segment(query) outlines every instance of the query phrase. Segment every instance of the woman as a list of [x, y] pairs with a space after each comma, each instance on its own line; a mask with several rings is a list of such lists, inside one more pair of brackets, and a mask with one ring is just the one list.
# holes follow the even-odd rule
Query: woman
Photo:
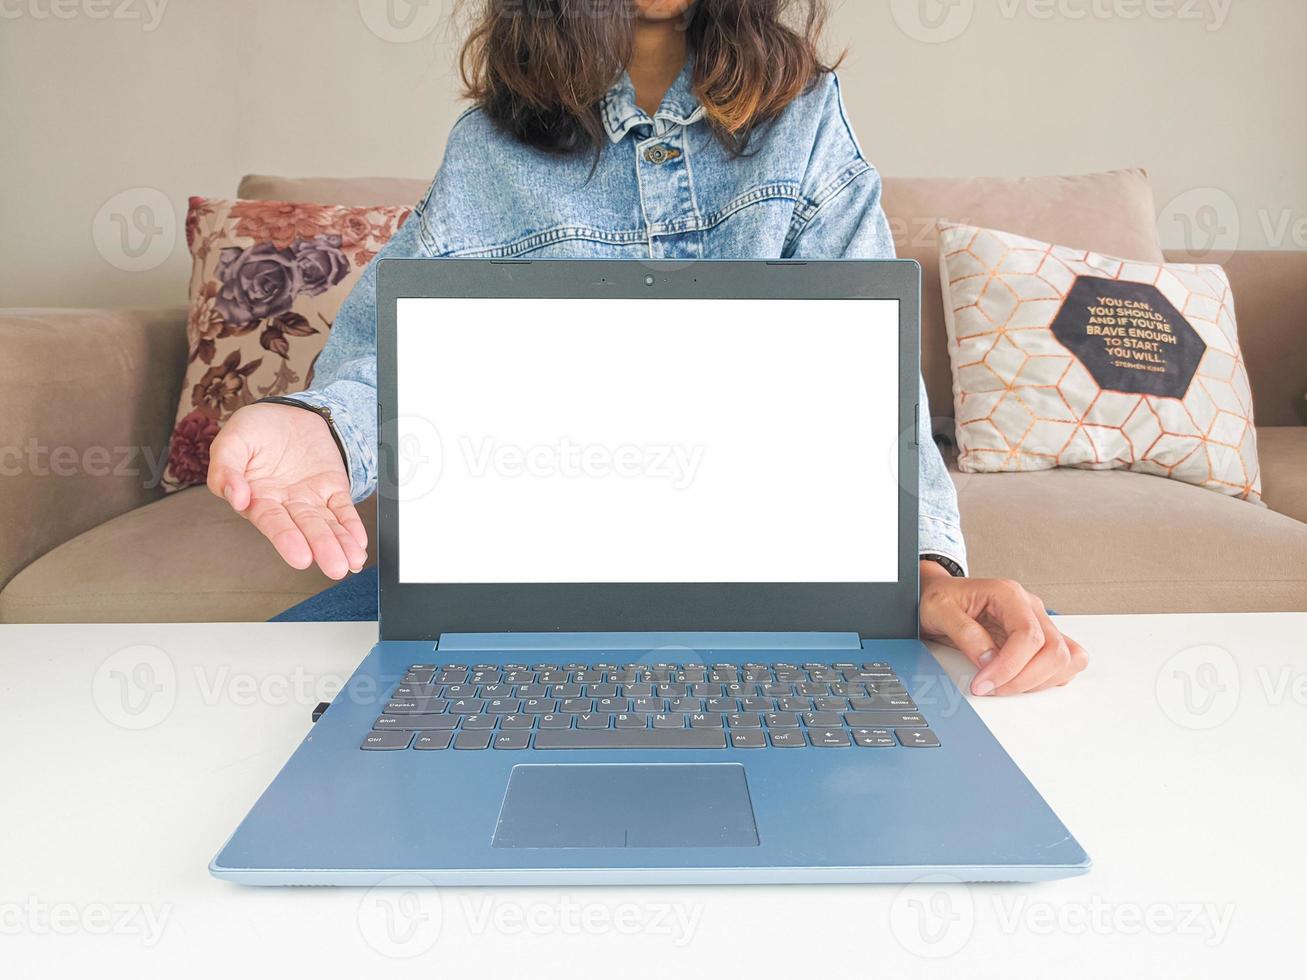
[[[427, 196], [380, 257], [484, 256], [647, 258], [893, 258], [893, 245], [881, 204], [879, 175], [865, 160], [847, 120], [833, 69], [821, 61], [816, 45], [826, 10], [816, 0], [484, 0], [461, 59], [472, 107], [453, 127], [442, 166]], [[375, 262], [342, 308], [316, 370], [315, 387], [287, 404], [255, 404], [235, 413], [212, 446], [208, 486], [255, 524], [287, 562], [298, 569], [316, 563], [334, 580], [363, 568], [367, 537], [352, 503], [370, 495], [376, 486]], [[1013, 582], [968, 580], [955, 492], [936, 447], [927, 439], [921, 447], [921, 629], [924, 636], [950, 640], [980, 668], [971, 687], [976, 695], [1023, 693], [1066, 684], [1087, 664], [1084, 650], [1058, 632], [1040, 601]], [[293, 618], [360, 619], [377, 615], [374, 575], [347, 582], [291, 612]]]

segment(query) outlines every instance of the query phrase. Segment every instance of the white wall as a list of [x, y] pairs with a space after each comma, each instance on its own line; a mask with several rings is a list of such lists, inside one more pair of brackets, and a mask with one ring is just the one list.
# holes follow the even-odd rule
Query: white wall
[[[184, 302], [188, 264], [184, 240], [168, 217], [169, 205], [179, 225], [188, 195], [231, 195], [242, 173], [429, 176], [439, 163], [445, 133], [457, 112], [453, 30], [443, 21], [415, 44], [387, 40], [386, 4], [416, 16], [412, 34], [443, 18], [446, 0], [409, 8], [405, 0], [0, 0], [0, 305], [174, 305]], [[1167, 244], [1201, 246], [1215, 233], [1217, 246], [1307, 248], [1307, 5], [1299, 0], [846, 0], [836, 13], [831, 40], [852, 50], [842, 73], [852, 114], [867, 151], [885, 174], [921, 175], [1070, 173], [1129, 166], [1148, 167], [1157, 187]], [[138, 259], [123, 252], [113, 214], [149, 218], [137, 205], [151, 203], [165, 230]]]

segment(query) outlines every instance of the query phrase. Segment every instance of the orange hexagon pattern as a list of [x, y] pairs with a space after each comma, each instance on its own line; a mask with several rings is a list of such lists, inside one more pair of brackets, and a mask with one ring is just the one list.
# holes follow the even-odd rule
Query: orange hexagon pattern
[[[997, 231], [940, 223], [941, 264], [953, 375], [961, 469], [965, 472], [1016, 472], [1056, 468], [1124, 469], [1176, 479], [1259, 503], [1261, 488], [1251, 390], [1238, 341], [1233, 297], [1225, 270], [1215, 265], [1137, 263], [1044, 243]], [[1078, 355], [1055, 336], [1052, 328], [1078, 281], [1087, 278], [1155, 287], [1206, 346], [1186, 391], [1171, 397], [1117, 391], [1099, 384]], [[1159, 365], [1135, 365], [1136, 370], [1165, 371], [1166, 345], [1115, 338], [1102, 343], [1131, 344], [1142, 350], [1133, 356]], [[1158, 336], [1121, 327], [1120, 338]]]

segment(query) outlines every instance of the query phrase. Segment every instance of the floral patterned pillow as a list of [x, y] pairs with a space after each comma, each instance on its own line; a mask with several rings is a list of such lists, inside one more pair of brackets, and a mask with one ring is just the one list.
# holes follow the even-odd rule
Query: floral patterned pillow
[[192, 197], [186, 225], [187, 239], [193, 258], [188, 325], [189, 363], [162, 485], [170, 492], [206, 481], [209, 447], [222, 425], [237, 409], [263, 397], [299, 392], [311, 385], [314, 367], [338, 311], [364, 269], [410, 215], [409, 207], [346, 207], [259, 201], [218, 201]]

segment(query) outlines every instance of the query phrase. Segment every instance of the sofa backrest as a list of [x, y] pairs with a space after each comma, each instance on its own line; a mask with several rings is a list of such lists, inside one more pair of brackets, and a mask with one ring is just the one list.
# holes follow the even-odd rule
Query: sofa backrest
[[[923, 269], [923, 371], [935, 418], [953, 416], [953, 387], [947, 345], [935, 223], [941, 219], [993, 228], [1054, 243], [1141, 261], [1165, 261], [1158, 234], [1154, 199], [1148, 174], [1138, 169], [1071, 177], [1002, 178], [885, 178], [884, 203], [900, 256], [918, 261]], [[1242, 253], [1226, 264], [1235, 283], [1241, 331], [1257, 404], [1258, 422], [1263, 425], [1298, 425], [1306, 422], [1307, 356], [1307, 302], [1300, 298], [1289, 308], [1267, 301], [1268, 294], [1283, 300], [1293, 281], [1274, 276], [1256, 255], [1280, 255], [1270, 268], [1307, 269], [1307, 253]], [[239, 198], [351, 205], [409, 205], [421, 200], [429, 181], [392, 178], [287, 178], [248, 175], [239, 185]], [[1298, 351], [1296, 376], [1289, 370], [1296, 361], [1281, 356], [1286, 349]]]
[[1159, 262], [1163, 260], [1150, 181], [1142, 169], [1084, 176], [1024, 178], [885, 178], [883, 202], [900, 257], [917, 260], [923, 271], [922, 334], [922, 367], [934, 418], [953, 417], [953, 388], [944, 315], [936, 221], [944, 220], [996, 229], [1052, 243], [1140, 261]]

